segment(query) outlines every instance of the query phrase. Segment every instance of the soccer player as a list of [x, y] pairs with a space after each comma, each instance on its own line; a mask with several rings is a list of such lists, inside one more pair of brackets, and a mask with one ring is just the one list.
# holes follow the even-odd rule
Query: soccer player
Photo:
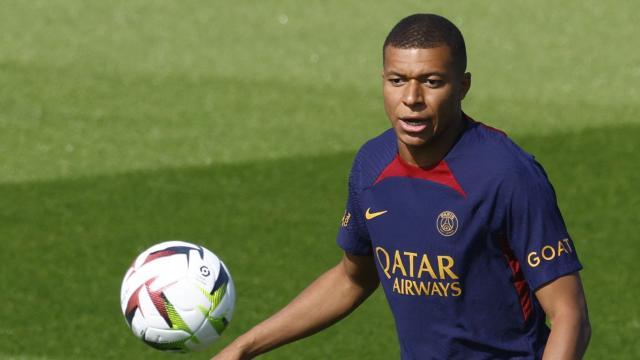
[[356, 155], [349, 180], [348, 202], [337, 239], [345, 255], [337, 265], [322, 275], [282, 310], [238, 338], [216, 356], [214, 360], [247, 359], [318, 331], [343, 318], [361, 303], [381, 284], [395, 319], [402, 359], [578, 359], [584, 354], [591, 334], [585, 298], [578, 272], [581, 265], [556, 203], [555, 193], [542, 167], [503, 133], [473, 120], [462, 111], [461, 104], [471, 85], [471, 76], [466, 70], [466, 50], [461, 32], [448, 19], [432, 14], [416, 14], [401, 20], [390, 32], [383, 46], [383, 92], [385, 109], [392, 128], [365, 144]]

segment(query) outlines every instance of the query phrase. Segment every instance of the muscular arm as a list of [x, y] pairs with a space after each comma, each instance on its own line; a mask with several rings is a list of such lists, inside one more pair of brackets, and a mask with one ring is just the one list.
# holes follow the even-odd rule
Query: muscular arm
[[345, 254], [341, 262], [320, 276], [290, 303], [278, 312], [238, 338], [211, 360], [242, 360], [251, 358], [285, 344], [310, 335], [331, 325], [347, 315], [364, 301], [377, 287], [379, 283], [372, 256], [358, 256]]
[[551, 323], [551, 333], [547, 342], [543, 358], [544, 360], [579, 359], [584, 355], [591, 335], [591, 330], [589, 322], [585, 297], [578, 272], [557, 279], [541, 288], [536, 292], [536, 296], [548, 316]]

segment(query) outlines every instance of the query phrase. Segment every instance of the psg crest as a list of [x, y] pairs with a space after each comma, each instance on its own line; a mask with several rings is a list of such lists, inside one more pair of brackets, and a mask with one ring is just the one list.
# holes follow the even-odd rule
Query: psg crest
[[449, 211], [444, 211], [439, 214], [436, 223], [438, 232], [444, 236], [451, 236], [455, 234], [458, 228], [458, 220], [456, 216], [453, 212]]

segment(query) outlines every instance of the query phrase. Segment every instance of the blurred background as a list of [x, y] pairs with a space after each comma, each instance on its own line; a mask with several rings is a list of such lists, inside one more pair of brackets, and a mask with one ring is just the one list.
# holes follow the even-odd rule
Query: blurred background
[[[238, 291], [236, 315], [221, 339], [205, 352], [180, 357], [205, 360], [238, 335], [282, 306], [342, 255], [334, 240], [346, 199], [346, 181], [353, 156], [363, 142], [388, 128], [381, 97], [381, 46], [388, 31], [401, 18], [414, 12], [435, 12], [450, 18], [465, 35], [473, 86], [462, 107], [470, 116], [505, 131], [545, 166], [581, 258], [593, 332], [587, 359], [640, 359], [640, 335], [638, 218], [640, 171], [640, 47], [640, 4], [632, 1], [428, 1], [178, 1], [3, 0], [0, 13], [0, 206], [0, 359], [170, 359], [176, 356], [155, 351], [132, 336], [119, 309], [120, 281], [136, 254], [159, 241], [178, 239], [202, 244], [218, 254], [230, 268]], [[393, 320], [380, 290], [356, 312], [327, 331], [262, 357], [268, 359], [398, 359], [399, 353]]]

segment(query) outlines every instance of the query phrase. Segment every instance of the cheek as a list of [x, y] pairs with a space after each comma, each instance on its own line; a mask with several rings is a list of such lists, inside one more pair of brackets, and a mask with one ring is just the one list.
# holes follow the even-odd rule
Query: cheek
[[398, 102], [397, 96], [394, 91], [389, 90], [385, 87], [383, 90], [384, 106], [385, 110], [388, 115], [392, 115], [393, 114]]
[[402, 100], [402, 92], [400, 89], [388, 86], [383, 87], [383, 93], [385, 108], [388, 108], [388, 110], [394, 110]]
[[426, 96], [425, 101], [427, 103], [427, 107], [431, 107], [432, 110], [437, 113], [448, 113], [452, 111], [454, 106], [452, 105], [456, 103], [456, 97], [452, 92], [448, 91], [444, 91], [442, 92], [431, 92]]

